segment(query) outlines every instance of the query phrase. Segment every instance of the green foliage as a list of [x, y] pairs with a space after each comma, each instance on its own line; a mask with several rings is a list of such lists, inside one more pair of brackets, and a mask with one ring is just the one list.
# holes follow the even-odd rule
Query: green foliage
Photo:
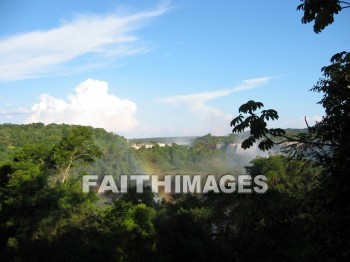
[[[298, 160], [297, 164], [303, 162], [312, 163], [322, 167], [322, 172], [313, 179], [306, 181], [308, 187], [301, 186], [301, 181], [292, 181], [293, 187], [288, 186], [290, 181], [285, 181], [276, 165], [272, 170], [268, 170], [266, 174], [270, 179], [269, 185], [280, 192], [286, 190], [287, 196], [297, 196], [296, 192], [303, 197], [304, 190], [309, 191], [305, 199], [294, 214], [294, 220], [298, 223], [297, 232], [304, 232], [312, 250], [310, 254], [304, 254], [323, 261], [344, 261], [349, 259], [350, 231], [350, 225], [349, 221], [350, 211], [348, 200], [350, 196], [350, 143], [350, 93], [349, 89], [350, 83], [350, 54], [346, 52], [341, 52], [334, 55], [331, 59], [331, 65], [321, 68], [325, 78], [321, 78], [311, 91], [323, 93], [323, 97], [319, 103], [325, 108], [325, 115], [320, 122], [310, 127], [305, 117], [307, 132], [301, 133], [291, 136], [267, 128], [267, 120], [262, 113], [259, 117], [253, 112], [262, 107], [262, 103], [251, 101], [241, 107], [249, 116], [245, 118], [241, 115], [232, 121], [235, 133], [251, 127], [251, 137], [245, 140], [244, 146], [249, 147], [259, 139], [264, 138], [265, 145], [259, 146], [260, 149], [269, 149], [274, 144], [284, 143], [287, 147], [291, 158]], [[343, 9], [350, 7], [350, 3], [343, 1], [306, 1], [297, 8], [304, 11], [303, 24], [315, 21], [314, 30], [317, 34], [334, 21], [333, 16]], [[259, 159], [247, 172], [266, 172], [260, 167]], [[289, 221], [278, 218], [276, 222], [284, 224]], [[270, 202], [273, 198], [270, 194], [275, 191], [270, 191], [266, 196]], [[277, 205], [270, 209], [280, 212]], [[279, 138], [275, 142], [270, 138]], [[283, 186], [278, 186], [281, 181]], [[297, 190], [293, 193], [294, 186]]]
[[213, 214], [212, 224], [215, 229], [213, 233], [221, 249], [222, 255], [225, 260], [244, 261], [308, 261], [312, 259], [316, 251], [311, 239], [307, 234], [314, 220], [310, 221], [310, 215], [302, 207], [309, 194], [315, 189], [318, 177], [321, 171], [306, 162], [292, 161], [283, 156], [271, 156], [267, 158], [260, 158], [253, 160], [247, 168], [247, 173], [254, 177], [258, 175], [265, 175], [270, 189], [264, 194], [207, 194], [202, 202], [211, 207]]
[[232, 160], [240, 157], [232, 155], [226, 153], [225, 149], [233, 141], [239, 140], [235, 136], [217, 137], [208, 134], [202, 137], [198, 137], [193, 141], [191, 145], [179, 145], [175, 144], [162, 146], [155, 144], [151, 147], [147, 148], [143, 146], [139, 149], [135, 151], [135, 157], [139, 159], [139, 163], [149, 172], [155, 172], [155, 174], [190, 174], [201, 173], [206, 174], [211, 173], [224, 173], [236, 171], [231, 169], [233, 168]]
[[[75, 147], [82, 152], [86, 149], [85, 155], [78, 157], [68, 170], [70, 176], [76, 177], [79, 173], [84, 172], [89, 174], [112, 175], [116, 178], [122, 174], [142, 173], [144, 171], [140, 167], [142, 165], [126, 139], [115, 134], [109, 133], [102, 129], [95, 129], [91, 127], [87, 127], [51, 124], [45, 126], [40, 123], [26, 125], [4, 124], [0, 125], [0, 135], [2, 139], [0, 141], [0, 164], [12, 160], [15, 154], [23, 147], [27, 145], [39, 145], [46, 148], [50, 151], [55, 147], [56, 152], [51, 154], [51, 159], [47, 164], [52, 169], [47, 171], [52, 173], [51, 175], [57, 174], [56, 180], [60, 180], [58, 176], [61, 170], [61, 182], [66, 165], [71, 157]], [[78, 145], [83, 137], [89, 138], [82, 145]], [[79, 134], [79, 129], [84, 130]], [[92, 140], [95, 145], [93, 147]], [[85, 161], [86, 165], [82, 165]], [[52, 170], [55, 166], [56, 170]]]
[[49, 178], [46, 174], [47, 169], [46, 165], [47, 157], [49, 151], [40, 146], [28, 145], [18, 152], [14, 158], [13, 162], [1, 167], [1, 182], [0, 193], [1, 197], [0, 206], [0, 230], [2, 233], [0, 237], [0, 249], [3, 254], [2, 258], [6, 260], [14, 255], [20, 259], [29, 258], [32, 253], [31, 250], [36, 243], [42, 241], [50, 242], [58, 233], [64, 227], [69, 224], [79, 224], [84, 217], [93, 210], [93, 202], [97, 198], [92, 194], [83, 194], [81, 191], [81, 186], [79, 182], [75, 180], [71, 180], [64, 184], [53, 186], [49, 182]]
[[[269, 149], [276, 144], [284, 144], [289, 152], [289, 156], [293, 159], [299, 160], [298, 164], [306, 160], [323, 168], [317, 180], [309, 180], [303, 181], [299, 179], [292, 182], [293, 187], [290, 186], [290, 181], [285, 179], [283, 173], [276, 165], [267, 172], [260, 168], [259, 160], [254, 160], [254, 167], [247, 171], [255, 173], [257, 169], [268, 177], [270, 187], [284, 193], [289, 196], [292, 192], [294, 196], [298, 195], [305, 196], [304, 191], [309, 189], [301, 186], [303, 182], [313, 188], [309, 193], [306, 200], [299, 208], [304, 210], [295, 216], [309, 217], [301, 223], [308, 225], [315, 224], [317, 229], [309, 228], [310, 241], [315, 241], [313, 247], [318, 257], [343, 259], [349, 256], [348, 251], [350, 230], [349, 223], [345, 218], [349, 217], [350, 177], [350, 143], [350, 53], [342, 52], [332, 56], [331, 65], [321, 68], [324, 76], [310, 91], [322, 93], [323, 97], [319, 103], [325, 108], [325, 115], [321, 121], [312, 126], [307, 125], [307, 132], [297, 134], [293, 136], [288, 135], [281, 129], [267, 129], [267, 112], [273, 111], [262, 111], [259, 116], [254, 112], [263, 106], [262, 103], [251, 101], [241, 107], [240, 111], [249, 114], [245, 117], [241, 115], [234, 119], [231, 124], [234, 132], [239, 132], [250, 126], [250, 136], [242, 144], [242, 148], [249, 148], [257, 141], [261, 150]], [[272, 113], [273, 118], [278, 118], [277, 113]], [[271, 190], [267, 196], [271, 201]], [[328, 246], [324, 243], [333, 243]], [[297, 189], [294, 193], [293, 186]], [[344, 233], [339, 235], [340, 230]]]
[[322, 0], [324, 1], [316, 0], [301, 0], [303, 3], [298, 6], [296, 10], [303, 10], [304, 14], [301, 20], [303, 24], [309, 23], [314, 21], [314, 25], [313, 27], [315, 33], [320, 33], [327, 26], [334, 22], [334, 15], [339, 13], [342, 9], [350, 7], [350, 5], [348, 2], [336, 0]]
[[[250, 100], [239, 108], [239, 115], [231, 121], [231, 126], [234, 127], [232, 131], [234, 133], [240, 133], [245, 131], [249, 126], [250, 130], [250, 136], [242, 142], [242, 148], [247, 149], [251, 147], [255, 142], [259, 141], [258, 147], [263, 151], [271, 149], [275, 143], [270, 139], [269, 135], [276, 136], [280, 136], [285, 134], [284, 130], [279, 128], [273, 129], [268, 129], [266, 121], [278, 119], [279, 117], [277, 111], [272, 109], [266, 110], [262, 110], [259, 117], [255, 112], [257, 110], [263, 107], [263, 103]], [[245, 118], [241, 113], [248, 114]]]
[[54, 167], [59, 173], [60, 179], [63, 183], [67, 180], [70, 174], [70, 169], [75, 166], [78, 162], [89, 163], [93, 162], [95, 157], [102, 155], [99, 149], [95, 144], [92, 137], [92, 132], [88, 128], [84, 127], [74, 127], [65, 134], [61, 142], [54, 147], [50, 159]]
[[[148, 187], [142, 195], [131, 190], [126, 194], [116, 195], [111, 203], [98, 207], [96, 203], [98, 198], [94, 192], [87, 194], [81, 193], [80, 176], [91, 170], [99, 174], [117, 168], [118, 172], [128, 170], [135, 164], [148, 162], [160, 170], [187, 171], [202, 170], [206, 173], [211, 170], [215, 170], [219, 173], [229, 169], [226, 162], [232, 161], [221, 147], [225, 148], [225, 143], [237, 142], [237, 137], [214, 137], [209, 134], [194, 140], [191, 146], [174, 145], [162, 147], [155, 145], [151, 148], [131, 149], [129, 144], [122, 138], [99, 129], [60, 125], [46, 127], [38, 125], [33, 133], [37, 132], [45, 142], [47, 133], [46, 129], [54, 129], [59, 138], [53, 143], [29, 144], [30, 140], [17, 145], [10, 160], [4, 159], [0, 169], [0, 252], [2, 261], [13, 260], [37, 261], [43, 258], [50, 261], [72, 260], [79, 261], [83, 260], [132, 261], [217, 260], [248, 260], [252, 252], [261, 249], [260, 244], [274, 255], [273, 248], [265, 245], [273, 245], [282, 240], [292, 244], [288, 251], [297, 249], [292, 241], [288, 242], [282, 235], [286, 233], [290, 237], [291, 232], [281, 230], [279, 224], [273, 221], [289, 223], [297, 212], [292, 212], [312, 189], [313, 184], [302, 178], [299, 174], [302, 164], [288, 164], [283, 157], [278, 156], [271, 158], [254, 160], [247, 170], [252, 175], [264, 174], [268, 177], [271, 190], [271, 198], [249, 196], [221, 195], [176, 195], [171, 202], [157, 202], [154, 194]], [[54, 183], [53, 178], [61, 166], [66, 169], [73, 157], [70, 173], [64, 183]], [[312, 182], [318, 173], [309, 167], [305, 172]], [[14, 130], [28, 129], [28, 126], [14, 126]], [[266, 214], [261, 203], [265, 203], [269, 210]], [[255, 233], [259, 235], [258, 239], [251, 243]], [[240, 243], [252, 247], [246, 251]], [[260, 210], [252, 217], [251, 210]], [[290, 239], [294, 240], [298, 238], [299, 234]], [[278, 257], [286, 258], [284, 253]]]
[[221, 250], [215, 248], [216, 246], [215, 242], [212, 238], [211, 229], [211, 223], [212, 215], [210, 207], [204, 207], [202, 201], [195, 196], [189, 196], [185, 195], [177, 198], [175, 203], [167, 203], [164, 209], [160, 211], [158, 216], [155, 222], [155, 226], [159, 240], [158, 247], [159, 261], [212, 261], [219, 255]]
[[[333, 56], [331, 60], [332, 64], [322, 68], [325, 78], [319, 80], [317, 84], [311, 90], [315, 92], [323, 93], [323, 98], [319, 102], [325, 109], [326, 116], [314, 126], [311, 128], [311, 132], [314, 133], [316, 138], [321, 142], [330, 144], [330, 146], [339, 148], [339, 154], [343, 155], [350, 151], [349, 139], [350, 125], [350, 88], [349, 90], [350, 82], [350, 53], [342, 52]], [[336, 130], [332, 127], [336, 127]]]

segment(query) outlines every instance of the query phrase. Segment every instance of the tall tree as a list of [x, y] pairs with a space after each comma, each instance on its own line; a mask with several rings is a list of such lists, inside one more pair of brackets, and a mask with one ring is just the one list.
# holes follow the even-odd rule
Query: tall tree
[[343, 1], [337, 0], [300, 0], [303, 2], [297, 8], [297, 10], [303, 10], [304, 14], [301, 20], [303, 24], [309, 23], [314, 21], [314, 25], [313, 27], [315, 33], [319, 33], [326, 28], [325, 27], [334, 22], [334, 15], [337, 14], [344, 9], [350, 8], [350, 2]]
[[[292, 157], [299, 159], [310, 160], [319, 164], [323, 169], [322, 175], [320, 176], [314, 189], [307, 197], [298, 210], [308, 210], [307, 215], [311, 217], [308, 234], [312, 241], [315, 248], [318, 252], [317, 257], [323, 260], [346, 260], [350, 258], [349, 248], [350, 244], [350, 206], [348, 202], [350, 195], [350, 52], [341, 52], [334, 55], [331, 59], [331, 64], [322, 68], [323, 76], [311, 90], [323, 94], [323, 98], [318, 102], [325, 108], [325, 115], [321, 121], [310, 127], [305, 118], [307, 132], [295, 136], [288, 136], [283, 129], [267, 128], [267, 121], [278, 119], [278, 112], [272, 109], [257, 111], [264, 106], [261, 102], [249, 101], [238, 109], [240, 114], [232, 120], [231, 125], [234, 133], [250, 128], [250, 136], [242, 144], [242, 148], [249, 148], [255, 143], [259, 143], [259, 149], [268, 150], [274, 145], [283, 143], [287, 146]], [[334, 15], [343, 9], [350, 7], [348, 2], [333, 0], [326, 1], [314, 0], [305, 0], [297, 9], [305, 11], [301, 22], [306, 23], [314, 21], [314, 30], [317, 34], [334, 21]]]
[[76, 126], [67, 133], [59, 144], [55, 146], [51, 157], [52, 162], [59, 175], [59, 178], [63, 184], [69, 177], [71, 168], [77, 163], [81, 162], [85, 163], [94, 161], [94, 157], [100, 156], [101, 153], [98, 147], [93, 140], [91, 131], [86, 127], [80, 126]]

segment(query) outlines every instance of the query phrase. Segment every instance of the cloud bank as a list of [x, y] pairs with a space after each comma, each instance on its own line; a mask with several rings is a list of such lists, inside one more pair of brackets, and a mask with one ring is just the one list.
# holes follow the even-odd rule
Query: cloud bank
[[158, 102], [163, 103], [176, 105], [182, 103], [190, 105], [194, 105], [203, 104], [208, 101], [216, 98], [226, 96], [234, 92], [252, 89], [264, 84], [268, 83], [272, 78], [268, 77], [262, 77], [264, 78], [259, 78], [244, 80], [242, 85], [237, 86], [230, 89], [208, 92], [199, 93], [186, 95], [174, 96], [166, 97], [157, 99]]
[[31, 115], [27, 118], [26, 123], [41, 122], [45, 124], [54, 123], [61, 124], [59, 123], [74, 124], [92, 126], [98, 128], [102, 128], [112, 132], [127, 132], [133, 130], [137, 125], [135, 117], [137, 107], [135, 103], [126, 99], [122, 99], [108, 93], [108, 84], [103, 81], [88, 79], [76, 87], [75, 94], [69, 95], [67, 101], [62, 100], [49, 95], [45, 94], [40, 97], [40, 102], [33, 105], [31, 109]]
[[233, 119], [233, 115], [225, 112], [223, 110], [207, 105], [206, 102], [221, 97], [227, 96], [232, 93], [247, 90], [252, 89], [267, 83], [273, 78], [267, 77], [245, 80], [244, 80], [242, 84], [233, 88], [229, 89], [210, 92], [206, 92], [186, 95], [175, 96], [165, 97], [157, 99], [157, 102], [171, 105], [178, 106], [184, 105], [193, 113], [199, 117], [204, 123], [204, 128], [199, 131], [203, 132], [203, 131], [218, 135], [227, 134], [229, 122]]
[[10, 111], [4, 110], [0, 108], [0, 116], [2, 116], [8, 119], [10, 119], [16, 116], [21, 115], [26, 115], [32, 112], [26, 108], [19, 108], [15, 110]]
[[[62, 73], [70, 73], [76, 71], [85, 70], [93, 65], [103, 64], [107, 58], [113, 58], [142, 53], [148, 50], [132, 32], [138, 29], [153, 17], [159, 16], [166, 12], [168, 8], [166, 4], [151, 10], [123, 16], [111, 15], [100, 16], [94, 15], [88, 15], [78, 16], [71, 21], [65, 22], [58, 27], [47, 31], [37, 31], [11, 36], [0, 40], [0, 82], [11, 81]], [[83, 57], [85, 63], [76, 60]], [[69, 64], [68, 62], [79, 64], [74, 66]], [[86, 62], [86, 60], [94, 61], [92, 63]]]

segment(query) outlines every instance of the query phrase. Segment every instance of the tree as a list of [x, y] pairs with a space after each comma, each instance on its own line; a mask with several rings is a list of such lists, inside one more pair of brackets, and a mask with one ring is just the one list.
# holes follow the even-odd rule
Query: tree
[[[320, 176], [314, 181], [315, 185], [298, 209], [300, 212], [304, 212], [303, 217], [310, 217], [309, 221], [302, 227], [309, 229], [305, 232], [309, 237], [316, 251], [315, 256], [322, 260], [348, 260], [350, 256], [349, 250], [350, 242], [350, 206], [348, 202], [350, 195], [350, 53], [344, 51], [336, 54], [331, 59], [331, 64], [322, 68], [323, 76], [311, 90], [323, 94], [323, 98], [318, 102], [325, 108], [325, 115], [320, 122], [310, 127], [305, 117], [307, 132], [292, 136], [287, 135], [283, 129], [267, 128], [267, 120], [278, 120], [278, 112], [272, 109], [256, 112], [264, 106], [261, 102], [249, 101], [239, 108], [240, 115], [232, 120], [231, 125], [234, 133], [250, 128], [250, 136], [242, 144], [242, 148], [249, 148], [255, 143], [259, 143], [259, 148], [263, 150], [269, 150], [273, 145], [285, 143], [291, 158], [310, 161], [321, 166], [323, 170]], [[334, 21], [333, 15], [350, 6], [348, 2], [330, 0], [330, 1], [305, 0], [298, 8], [304, 10], [303, 23], [315, 21], [314, 30], [317, 34]]]
[[19, 150], [15, 155], [12, 162], [8, 162], [6, 165], [0, 166], [0, 229], [1, 233], [0, 238], [0, 260], [5, 261], [21, 260], [30, 261], [36, 261], [43, 257], [51, 261], [49, 247], [52, 241], [65, 231], [68, 224], [70, 228], [78, 226], [95, 208], [92, 204], [96, 199], [95, 193], [84, 194], [81, 190], [81, 182], [77, 179], [71, 179], [66, 183], [53, 186], [49, 181], [49, 177], [47, 174], [47, 163], [50, 150], [46, 147], [38, 145], [32, 145], [28, 144]]
[[350, 3], [345, 1], [333, 0], [302, 0], [303, 3], [298, 6], [296, 10], [303, 10], [304, 14], [301, 20], [303, 24], [309, 23], [314, 21], [314, 25], [313, 27], [315, 33], [320, 33], [325, 27], [334, 22], [334, 15], [337, 14], [344, 9], [350, 8]]
[[92, 136], [92, 132], [86, 127], [81, 126], [77, 126], [72, 129], [64, 136], [62, 140], [58, 145], [54, 147], [51, 159], [52, 162], [59, 174], [60, 179], [63, 184], [68, 178], [70, 174], [70, 170], [77, 162], [81, 161], [86, 163], [93, 162], [95, 157], [100, 156], [101, 153], [98, 147], [94, 142]]
[[[346, 165], [342, 169], [349, 166], [350, 160], [350, 89], [350, 53], [342, 52], [333, 56], [331, 60], [331, 65], [321, 68], [325, 78], [321, 78], [311, 91], [323, 93], [323, 98], [319, 102], [325, 109], [325, 116], [313, 126], [309, 126], [306, 120], [308, 133], [302, 133], [294, 137], [287, 136], [284, 130], [277, 128], [267, 128], [267, 121], [278, 119], [278, 112], [272, 109], [266, 110], [262, 110], [259, 115], [256, 111], [264, 106], [261, 102], [249, 101], [238, 109], [240, 114], [232, 120], [233, 133], [241, 132], [250, 127], [250, 135], [242, 144], [242, 149], [250, 148], [255, 142], [259, 142], [259, 148], [262, 150], [269, 150], [273, 145], [278, 144], [287, 143], [291, 153], [300, 159], [308, 157], [332, 166], [327, 167], [335, 170], [339, 167]], [[273, 141], [273, 137], [283, 138], [278, 142]], [[242, 113], [246, 114], [245, 117]]]

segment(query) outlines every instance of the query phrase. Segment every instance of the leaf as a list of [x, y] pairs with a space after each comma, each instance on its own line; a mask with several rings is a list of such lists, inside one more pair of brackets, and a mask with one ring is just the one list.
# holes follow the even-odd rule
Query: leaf
[[273, 136], [276, 137], [276, 136], [280, 136], [285, 134], [285, 131], [283, 129], [279, 128], [274, 128], [276, 129], [269, 129], [268, 133]]
[[268, 150], [272, 148], [274, 144], [272, 140], [268, 138], [264, 140], [259, 143], [258, 148], [263, 151], [264, 151]]
[[242, 114], [240, 114], [240, 115], [233, 119], [230, 124], [231, 128], [233, 126], [235, 126], [239, 123], [242, 123], [244, 118]]
[[260, 108], [264, 106], [263, 103], [259, 102], [256, 102], [252, 100], [251, 100], [241, 106], [239, 109], [239, 112], [248, 113], [248, 111], [251, 115], [253, 111], [255, 111]]
[[270, 110], [263, 110], [262, 113], [262, 117], [266, 119], [267, 120], [274, 120], [279, 118], [277, 111], [272, 109], [268, 109]]

